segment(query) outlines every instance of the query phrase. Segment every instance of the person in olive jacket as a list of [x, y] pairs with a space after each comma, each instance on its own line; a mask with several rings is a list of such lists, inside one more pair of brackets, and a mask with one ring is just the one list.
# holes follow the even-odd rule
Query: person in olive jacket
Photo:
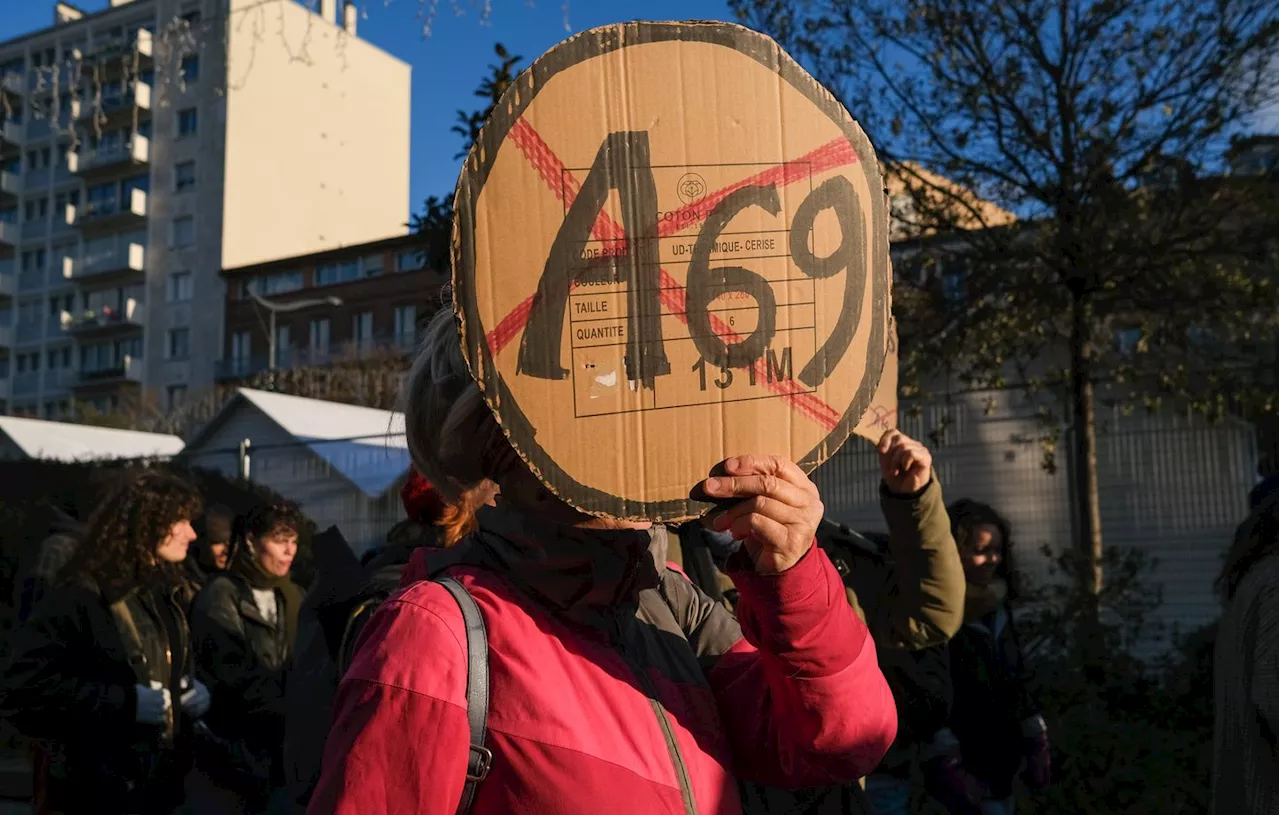
[[[810, 813], [906, 811], [910, 767], [925, 740], [947, 723], [951, 698], [945, 645], [963, 624], [965, 577], [929, 449], [897, 429], [886, 431], [876, 446], [881, 473], [880, 502], [889, 533], [859, 532], [825, 521], [818, 530], [818, 541], [843, 579], [849, 603], [867, 624], [899, 710], [899, 736], [882, 764], [868, 780], [868, 796], [851, 787], [835, 790], [787, 791], [757, 788], [746, 791], [763, 811], [804, 811]], [[733, 595], [715, 575], [709, 579], [698, 565], [709, 558], [720, 562], [732, 548], [694, 523], [681, 527], [681, 549], [671, 557], [707, 594], [732, 604]]]
[[188, 786], [188, 797], [200, 799], [200, 812], [261, 812], [275, 790], [283, 787], [282, 755], [285, 719], [284, 679], [293, 656], [303, 592], [289, 577], [305, 520], [297, 506], [286, 502], [254, 507], [241, 520], [227, 572], [214, 576], [195, 599], [192, 611], [192, 630], [199, 676], [210, 688], [214, 700], [198, 739], [197, 769]]
[[55, 743], [64, 759], [59, 772], [37, 796], [48, 811], [102, 815], [149, 815], [174, 812], [183, 804], [183, 778], [189, 768], [191, 724], [208, 710], [209, 692], [190, 676], [189, 635], [180, 597], [180, 565], [194, 536], [190, 521], [200, 513], [200, 494], [178, 477], [147, 471], [119, 485], [92, 515], [83, 541], [31, 618], [15, 634], [12, 658], [0, 683], [0, 713], [23, 735]]

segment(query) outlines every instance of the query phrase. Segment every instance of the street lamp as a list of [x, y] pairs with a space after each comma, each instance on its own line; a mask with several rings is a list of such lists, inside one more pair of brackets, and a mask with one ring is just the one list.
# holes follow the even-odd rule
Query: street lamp
[[270, 372], [275, 372], [277, 365], [276, 313], [288, 313], [318, 306], [328, 305], [336, 307], [343, 305], [342, 299], [335, 296], [299, 300], [286, 303], [275, 303], [267, 300], [256, 293], [250, 292], [250, 297], [260, 306], [269, 312], [268, 355], [268, 368]]

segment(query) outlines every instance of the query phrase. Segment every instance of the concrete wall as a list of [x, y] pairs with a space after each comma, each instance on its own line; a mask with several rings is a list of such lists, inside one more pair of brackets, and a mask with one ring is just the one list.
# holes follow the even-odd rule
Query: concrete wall
[[[226, 145], [226, 54], [223, 42], [225, 19], [203, 2], [204, 16], [190, 42], [178, 36], [157, 37], [155, 104], [153, 109], [152, 168], [147, 284], [148, 321], [145, 355], [147, 362], [146, 387], [156, 395], [162, 408], [167, 408], [167, 389], [173, 385], [187, 385], [191, 395], [213, 383], [214, 363], [219, 357], [225, 284], [221, 277], [223, 238], [224, 161]], [[179, 303], [166, 302], [166, 282], [173, 273], [193, 274], [192, 300]], [[190, 350], [186, 359], [169, 359], [166, 355], [167, 335], [170, 329], [188, 327]], [[184, 248], [170, 246], [174, 221], [188, 215], [195, 221], [195, 243]], [[175, 189], [175, 164], [194, 160], [197, 180], [193, 189], [179, 193]], [[178, 112], [195, 107], [199, 126], [195, 135], [177, 138]], [[192, 53], [200, 58], [199, 79], [184, 83], [178, 80], [182, 57]], [[174, 0], [162, 0], [160, 21], [171, 21], [185, 6]]]
[[382, 238], [402, 231], [408, 217], [410, 67], [292, 2], [263, 3], [258, 0], [231, 0], [228, 42], [226, 149], [222, 262], [226, 268]]

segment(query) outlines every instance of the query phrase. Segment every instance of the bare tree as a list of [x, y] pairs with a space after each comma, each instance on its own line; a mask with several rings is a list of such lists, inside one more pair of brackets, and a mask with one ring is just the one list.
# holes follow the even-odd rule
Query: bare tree
[[[924, 235], [895, 292], [907, 386], [940, 374], [981, 389], [1015, 384], [1052, 389], [1067, 406], [1082, 586], [1096, 598], [1102, 587], [1102, 539], [1096, 467], [1096, 404], [1101, 396], [1131, 405], [1178, 398], [1213, 416], [1233, 407], [1228, 396], [1275, 419], [1276, 184], [1273, 176], [1224, 178], [1222, 156], [1261, 106], [1274, 104], [1277, 9], [1253, 0], [792, 0], [730, 0], [744, 21], [775, 36], [845, 102], [910, 192], [895, 207]], [[1017, 223], [995, 228], [965, 190], [1018, 216]]]

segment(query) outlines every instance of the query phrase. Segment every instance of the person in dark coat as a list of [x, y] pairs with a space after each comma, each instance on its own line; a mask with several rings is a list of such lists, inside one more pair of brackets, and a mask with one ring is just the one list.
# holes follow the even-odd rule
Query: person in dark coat
[[86, 531], [86, 525], [71, 514], [67, 508], [53, 507], [53, 515], [48, 536], [40, 543], [33, 562], [21, 583], [18, 605], [18, 617], [20, 622], [28, 620], [35, 606], [56, 583], [58, 574], [74, 555]]
[[183, 565], [191, 602], [214, 575], [225, 572], [229, 565], [232, 534], [236, 518], [235, 513], [225, 506], [216, 504], [207, 508], [194, 525], [197, 536]]
[[362, 559], [357, 569], [351, 549], [335, 530], [327, 531], [312, 543], [319, 578], [305, 600], [300, 616], [297, 654], [286, 682], [286, 726], [284, 746], [285, 781], [289, 789], [290, 805], [296, 813], [303, 813], [319, 780], [324, 746], [332, 716], [333, 698], [361, 628], [376, 606], [396, 589], [415, 549], [439, 545], [441, 539], [435, 526], [446, 515], [447, 505], [433, 486], [413, 470], [400, 493], [407, 517], [389, 531], [385, 545]]
[[0, 684], [0, 714], [25, 736], [55, 742], [62, 757], [61, 774], [48, 779], [48, 787], [36, 792], [45, 811], [102, 815], [145, 815], [174, 812], [183, 802], [182, 780], [190, 765], [190, 738], [193, 722], [208, 710], [209, 694], [202, 684], [192, 678], [187, 623], [179, 594], [179, 567], [194, 536], [190, 521], [200, 512], [200, 494], [176, 477], [154, 471], [131, 477], [111, 493], [91, 517], [85, 537], [46, 598], [16, 634], [12, 659]]
[[1226, 603], [1215, 646], [1214, 669], [1215, 718], [1213, 748], [1211, 815], [1238, 813], [1276, 814], [1280, 797], [1277, 756], [1278, 710], [1277, 700], [1278, 578], [1280, 571], [1277, 549], [1277, 496], [1274, 483], [1257, 492], [1250, 517], [1240, 525], [1216, 585]]
[[214, 576], [196, 598], [192, 611], [192, 630], [197, 662], [197, 674], [208, 686], [214, 699], [198, 741], [197, 770], [189, 780], [188, 796], [199, 800], [202, 812], [257, 813], [265, 809], [272, 792], [283, 785], [281, 753], [284, 730], [284, 678], [293, 655], [303, 592], [289, 577], [305, 520], [297, 506], [287, 502], [255, 507], [241, 521], [227, 572]]
[[1012, 546], [1009, 523], [990, 506], [965, 498], [947, 508], [967, 579], [964, 624], [949, 645], [953, 699], [949, 725], [931, 740], [941, 754], [926, 770], [927, 785], [953, 815], [1013, 815], [1013, 784], [1021, 769], [1028, 787], [1039, 790], [1050, 783], [1050, 748], [1046, 724], [1028, 689], [1027, 676], [1014, 624], [1012, 606], [1017, 596], [1010, 554]]

